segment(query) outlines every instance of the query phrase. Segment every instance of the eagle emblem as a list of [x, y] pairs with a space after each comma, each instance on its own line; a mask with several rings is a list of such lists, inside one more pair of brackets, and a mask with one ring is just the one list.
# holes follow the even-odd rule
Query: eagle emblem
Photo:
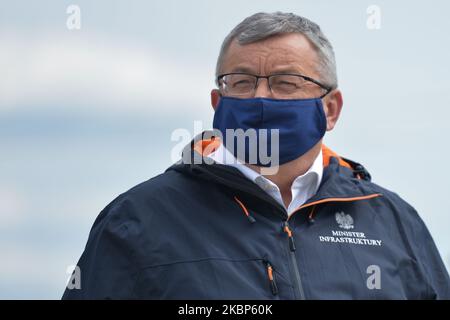
[[352, 229], [354, 228], [353, 223], [353, 219], [349, 214], [345, 214], [345, 213], [341, 211], [342, 212], [338, 212], [335, 214], [336, 222], [338, 223], [339, 227], [347, 230]]

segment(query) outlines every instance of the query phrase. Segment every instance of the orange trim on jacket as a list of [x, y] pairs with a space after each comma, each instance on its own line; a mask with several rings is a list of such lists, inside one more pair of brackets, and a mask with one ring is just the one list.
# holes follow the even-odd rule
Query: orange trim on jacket
[[302, 209], [308, 207], [319, 204], [329, 202], [347, 202], [363, 200], [370, 199], [378, 197], [383, 195], [380, 193], [373, 193], [375, 194], [371, 194], [364, 196], [353, 197], [335, 198], [331, 197], [315, 201], [302, 205], [292, 212], [290, 216], [289, 215], [288, 220], [296, 213]]
[[[207, 156], [213, 152], [217, 150], [221, 143], [221, 139], [218, 137], [211, 137], [211, 138], [198, 141], [194, 144], [193, 148], [195, 151], [203, 156]], [[328, 166], [331, 157], [334, 157], [338, 159], [340, 165], [348, 168], [352, 169], [351, 165], [343, 160], [339, 155], [323, 144], [322, 143], [323, 165], [324, 167]]]
[[207, 156], [213, 152], [215, 152], [219, 146], [220, 146], [221, 142], [220, 138], [216, 137], [211, 137], [211, 138], [198, 141], [194, 144], [193, 148], [195, 151], [203, 156]]

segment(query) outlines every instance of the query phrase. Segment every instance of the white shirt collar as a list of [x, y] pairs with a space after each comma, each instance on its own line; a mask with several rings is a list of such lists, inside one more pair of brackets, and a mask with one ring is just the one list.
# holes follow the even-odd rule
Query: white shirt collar
[[[292, 199], [287, 209], [289, 215], [294, 211], [311, 197], [316, 194], [321, 182], [323, 173], [323, 157], [321, 149], [319, 153], [312, 165], [304, 174], [297, 177], [293, 182], [291, 187]], [[255, 183], [270, 195], [284, 207], [285, 207], [278, 186], [268, 179], [247, 166], [238, 159], [221, 144], [215, 151], [208, 156], [217, 163], [232, 166], [236, 168], [250, 180]]]

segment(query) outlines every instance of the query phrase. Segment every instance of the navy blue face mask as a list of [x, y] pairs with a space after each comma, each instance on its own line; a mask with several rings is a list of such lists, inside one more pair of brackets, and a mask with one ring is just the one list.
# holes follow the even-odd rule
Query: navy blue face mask
[[[266, 167], [281, 165], [298, 158], [308, 151], [321, 140], [326, 131], [327, 122], [321, 99], [289, 99], [285, 100], [264, 98], [253, 98], [243, 99], [231, 97], [221, 97], [214, 115], [213, 127], [221, 133], [224, 145], [235, 157], [244, 162]], [[252, 136], [247, 134], [244, 144], [240, 135], [231, 135], [233, 131], [239, 129], [239, 133], [253, 128], [253, 141], [256, 137], [256, 145], [247, 138]], [[245, 146], [239, 149], [240, 142]]]

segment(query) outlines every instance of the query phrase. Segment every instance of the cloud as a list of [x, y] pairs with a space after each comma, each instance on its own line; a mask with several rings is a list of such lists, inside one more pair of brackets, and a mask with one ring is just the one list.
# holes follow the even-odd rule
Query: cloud
[[31, 246], [27, 247], [0, 245], [0, 250], [2, 253], [2, 262], [0, 265], [0, 277], [2, 280], [0, 283], [0, 299], [57, 299], [61, 297], [69, 274], [66, 269], [77, 262], [69, 255], [64, 252], [57, 252], [50, 250], [36, 250], [36, 248]]
[[22, 222], [24, 218], [24, 213], [26, 210], [26, 202], [24, 198], [20, 192], [16, 190], [11, 186], [0, 186], [0, 226], [6, 226], [10, 227], [18, 224]]
[[83, 107], [90, 111], [103, 111], [106, 107], [108, 111], [141, 111], [153, 113], [172, 113], [179, 112], [181, 104], [189, 104], [190, 111], [203, 110], [209, 103], [209, 92], [213, 85], [213, 66], [208, 67], [195, 65], [184, 61], [181, 52], [179, 59], [170, 58], [143, 44], [130, 43], [122, 39], [117, 39], [99, 34], [70, 32], [58, 33], [45, 32], [36, 37], [36, 33], [9, 30], [0, 34], [0, 69], [3, 73], [0, 77], [0, 113], [13, 109], [47, 106], [58, 108], [70, 106]]

